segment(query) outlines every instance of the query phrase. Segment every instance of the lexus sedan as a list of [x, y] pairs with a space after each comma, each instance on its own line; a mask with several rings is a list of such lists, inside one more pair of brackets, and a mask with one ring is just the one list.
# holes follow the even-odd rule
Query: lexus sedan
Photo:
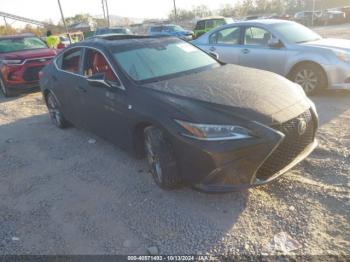
[[193, 42], [196, 46], [217, 57], [222, 62], [229, 63], [271, 71], [286, 77], [299, 84], [304, 88], [305, 92], [311, 94], [323, 89], [346, 89], [350, 90], [350, 40], [336, 39], [325, 39], [306, 27], [295, 22], [282, 20], [267, 19], [265, 20], [245, 21], [224, 26], [211, 31], [201, 37]]
[[13, 95], [16, 93], [32, 90], [39, 87], [39, 72], [44, 66], [48, 64], [57, 53], [56, 50], [50, 49], [48, 47], [40, 38], [30, 34], [21, 34], [23, 35], [4, 36], [0, 37], [0, 90], [5, 97]]
[[315, 135], [318, 125], [318, 118], [314, 104], [307, 97], [301, 87], [278, 75], [269, 72], [232, 65], [224, 65], [191, 44], [174, 37], [125, 36], [117, 35], [90, 39], [70, 46], [59, 54], [52, 63], [43, 69], [40, 75], [41, 89], [53, 122], [61, 129], [71, 124], [90, 131], [140, 157], [146, 156], [155, 182], [163, 189], [173, 189], [181, 185], [190, 185], [205, 192], [226, 192], [268, 183], [286, 172], [310, 154], [316, 145]]

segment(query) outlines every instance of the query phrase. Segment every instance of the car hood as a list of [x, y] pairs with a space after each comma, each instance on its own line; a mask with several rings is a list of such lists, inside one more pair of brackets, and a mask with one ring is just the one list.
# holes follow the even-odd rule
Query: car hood
[[[304, 92], [300, 87], [281, 76], [270, 72], [233, 65], [220, 66], [220, 67], [180, 77], [153, 83], [146, 84], [145, 87], [169, 94], [171, 94], [219, 105], [227, 106], [239, 109], [241, 116], [244, 111], [248, 112], [252, 111], [271, 120], [267, 124], [282, 123], [300, 115], [311, 107]], [[257, 121], [260, 119], [249, 119]]]
[[4, 58], [7, 59], [18, 59], [22, 60], [29, 59], [44, 57], [52, 57], [56, 55], [57, 53], [57, 51], [53, 49], [45, 48], [41, 49], [26, 50], [13, 52], [4, 54]]
[[325, 38], [326, 39], [322, 39], [315, 41], [305, 43], [302, 45], [311, 46], [324, 48], [339, 49], [344, 50], [350, 52], [350, 40], [341, 39]]

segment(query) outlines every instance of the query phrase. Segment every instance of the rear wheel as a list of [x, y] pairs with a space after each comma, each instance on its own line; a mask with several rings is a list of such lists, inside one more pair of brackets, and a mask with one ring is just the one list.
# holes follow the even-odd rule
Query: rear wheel
[[60, 110], [58, 102], [54, 95], [52, 93], [48, 93], [46, 97], [47, 106], [49, 111], [50, 117], [53, 123], [59, 128], [65, 128], [68, 126], [68, 122], [67, 121], [62, 114]]
[[291, 74], [291, 80], [302, 86], [304, 90], [307, 94], [313, 94], [326, 88], [327, 84], [327, 78], [325, 74], [322, 69], [318, 65], [311, 63], [306, 63], [298, 65], [295, 69], [294, 68]]
[[9, 97], [10, 95], [9, 91], [1, 77], [0, 78], [0, 87], [1, 93], [2, 93], [4, 97]]
[[151, 126], [146, 128], [144, 132], [145, 142], [145, 149], [146, 155], [151, 172], [154, 179], [157, 185], [163, 189], [167, 190], [171, 190], [180, 187], [181, 181], [177, 171], [177, 166], [176, 161], [172, 147], [170, 143], [166, 138], [161, 130], [155, 127]]

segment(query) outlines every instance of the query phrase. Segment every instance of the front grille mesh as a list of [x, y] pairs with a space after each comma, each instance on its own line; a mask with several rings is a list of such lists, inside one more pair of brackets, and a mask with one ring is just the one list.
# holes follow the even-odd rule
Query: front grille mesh
[[39, 66], [35, 67], [30, 67], [25, 70], [23, 75], [23, 79], [26, 81], [37, 81], [39, 78], [39, 71], [45, 66]]
[[[275, 151], [274, 151], [260, 168], [257, 173], [256, 177], [261, 180], [266, 180], [281, 170], [289, 164], [299, 155], [304, 151], [306, 147], [312, 143], [315, 137], [315, 125], [313, 119], [312, 113], [308, 110], [301, 115], [289, 121], [279, 125], [273, 126], [274, 129], [279, 131], [285, 134], [285, 138]], [[300, 135], [299, 126], [300, 121], [305, 121], [306, 125], [306, 129], [304, 133]]]

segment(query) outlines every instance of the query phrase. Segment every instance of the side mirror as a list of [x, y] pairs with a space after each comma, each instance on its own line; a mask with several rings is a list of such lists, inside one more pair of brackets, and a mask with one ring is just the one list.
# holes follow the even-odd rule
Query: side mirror
[[283, 47], [283, 45], [281, 41], [279, 39], [275, 38], [272, 38], [268, 40], [268, 46], [272, 48], [279, 48]]
[[112, 87], [112, 85], [107, 82], [105, 78], [105, 74], [103, 73], [99, 73], [94, 75], [93, 75], [87, 78], [88, 83], [92, 86], [108, 88], [108, 89]]

